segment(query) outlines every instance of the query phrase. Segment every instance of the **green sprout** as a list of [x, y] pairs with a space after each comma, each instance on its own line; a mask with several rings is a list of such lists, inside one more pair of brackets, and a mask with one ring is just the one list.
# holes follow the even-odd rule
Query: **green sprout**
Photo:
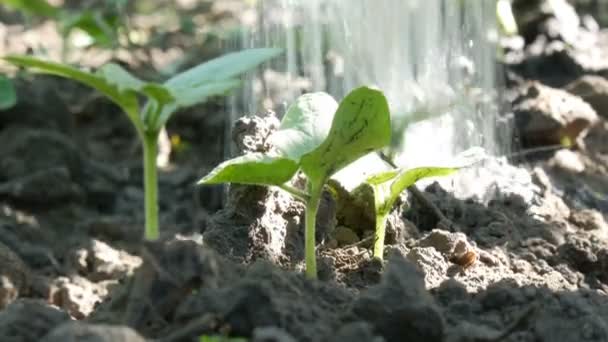
[[[331, 176], [351, 163], [365, 155], [388, 145], [391, 138], [390, 115], [387, 101], [382, 92], [362, 86], [350, 92], [339, 104], [329, 95], [321, 92], [302, 95], [287, 111], [278, 130], [271, 137], [271, 141], [276, 150], [268, 153], [255, 153], [242, 156], [223, 162], [202, 179], [198, 184], [234, 183], [273, 186], [278, 186], [306, 203], [305, 222], [305, 255], [306, 275], [310, 278], [317, 278], [315, 243], [316, 218], [319, 202], [324, 188]], [[306, 191], [292, 187], [288, 183], [300, 169], [307, 178]]]
[[11, 81], [5, 76], [0, 74], [0, 110], [4, 110], [8, 109], [12, 107], [16, 104], [17, 99], [15, 90]]
[[[383, 261], [385, 239], [386, 225], [389, 214], [403, 191], [414, 186], [416, 182], [422, 179], [432, 177], [447, 176], [459, 170], [470, 166], [480, 161], [484, 155], [484, 149], [475, 147], [468, 150], [459, 155], [460, 161], [448, 166], [441, 166], [419, 167], [410, 169], [398, 168], [390, 170], [378, 172], [368, 177], [350, 192], [351, 197], [357, 201], [367, 203], [372, 202], [373, 206], [364, 205], [364, 208], [373, 208], [375, 220], [375, 229], [374, 236], [373, 257]], [[362, 170], [350, 170], [335, 180], [339, 183], [342, 177], [351, 177], [356, 173], [361, 173]]]
[[[77, 81], [98, 90], [121, 108], [132, 123], [143, 146], [144, 191], [145, 195], [145, 239], [156, 240], [159, 236], [158, 207], [158, 186], [156, 161], [158, 147], [157, 143], [160, 131], [172, 115], [180, 109], [204, 102], [211, 96], [223, 95], [240, 85], [239, 75], [280, 54], [283, 50], [272, 48], [262, 48], [231, 53], [201, 64], [174, 76], [162, 84], [143, 81], [135, 77], [116, 64], [106, 64], [94, 73], [86, 72], [63, 64], [41, 60], [33, 57], [13, 55], [4, 57], [6, 61], [21, 67], [29, 68], [39, 72], [63, 77]], [[147, 101], [141, 106], [140, 97], [145, 97]]]

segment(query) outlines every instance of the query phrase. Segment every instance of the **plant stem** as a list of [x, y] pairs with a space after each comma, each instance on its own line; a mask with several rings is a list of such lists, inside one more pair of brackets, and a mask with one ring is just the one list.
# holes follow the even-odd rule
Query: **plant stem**
[[143, 146], [144, 160], [143, 164], [144, 180], [145, 206], [145, 238], [148, 240], [155, 240], [159, 237], [158, 220], [158, 192], [157, 169], [156, 161], [158, 148], [157, 143], [158, 135], [153, 133], [145, 133], [143, 139]]
[[376, 216], [374, 240], [373, 256], [379, 260], [383, 260], [386, 228], [386, 223], [388, 216], [387, 214], [380, 214]]
[[310, 197], [308, 194], [301, 190], [287, 184], [283, 184], [279, 186], [278, 187], [287, 192], [296, 198], [304, 202], [308, 201]]
[[309, 185], [310, 192], [308, 201], [306, 203], [305, 226], [305, 254], [306, 276], [311, 279], [317, 279], [316, 250], [316, 240], [315, 236], [317, 211], [323, 188], [323, 182], [310, 182]]

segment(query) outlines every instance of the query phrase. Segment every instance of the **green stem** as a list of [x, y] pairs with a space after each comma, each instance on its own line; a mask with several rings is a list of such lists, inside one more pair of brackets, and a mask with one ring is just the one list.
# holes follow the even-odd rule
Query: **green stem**
[[143, 144], [144, 162], [143, 166], [144, 178], [145, 208], [145, 238], [148, 240], [155, 240], [159, 237], [158, 220], [158, 192], [157, 169], [156, 161], [158, 148], [157, 144], [158, 134], [146, 133], [143, 138]]
[[316, 279], [317, 275], [316, 254], [315, 250], [316, 244], [315, 232], [316, 228], [316, 220], [317, 212], [323, 188], [323, 182], [316, 183], [310, 182], [310, 190], [309, 198], [306, 204], [305, 225], [305, 254], [306, 276], [311, 279]]
[[379, 260], [383, 260], [385, 239], [386, 225], [388, 215], [384, 214], [378, 214], [376, 217], [376, 225], [375, 230], [374, 241], [373, 256]]

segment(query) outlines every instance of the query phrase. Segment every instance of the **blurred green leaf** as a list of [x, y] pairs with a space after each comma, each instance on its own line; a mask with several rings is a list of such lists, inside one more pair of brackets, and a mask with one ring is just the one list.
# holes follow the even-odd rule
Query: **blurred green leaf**
[[42, 60], [28, 56], [10, 55], [2, 58], [15, 65], [32, 69], [39, 72], [63, 77], [77, 81], [89, 86], [99, 91], [105, 95], [111, 100], [122, 108], [135, 126], [139, 133], [143, 133], [143, 126], [139, 116], [139, 104], [136, 93], [136, 89], [126, 88], [119, 83], [126, 77], [118, 68], [110, 67], [105, 69], [100, 73], [94, 74], [77, 69], [63, 64]]
[[251, 49], [230, 53], [198, 65], [179, 74], [169, 79], [165, 84], [169, 88], [175, 93], [181, 92], [184, 88], [197, 87], [205, 83], [223, 81], [229, 80], [250, 70], [262, 63], [282, 53], [283, 49], [273, 48], [260, 48], [258, 49]]
[[45, 0], [0, 0], [0, 3], [4, 4], [16, 10], [22, 11], [30, 15], [42, 16], [52, 18], [57, 18], [59, 13], [59, 9], [51, 5]]
[[5, 110], [10, 108], [16, 104], [17, 99], [15, 90], [11, 81], [5, 76], [0, 74], [0, 110]]

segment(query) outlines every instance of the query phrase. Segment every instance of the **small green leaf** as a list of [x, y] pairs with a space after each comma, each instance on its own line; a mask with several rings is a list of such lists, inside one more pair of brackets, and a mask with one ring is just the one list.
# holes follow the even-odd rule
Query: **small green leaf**
[[227, 80], [209, 83], [178, 90], [170, 89], [171, 94], [176, 101], [164, 107], [158, 121], [157, 126], [162, 127], [169, 119], [173, 113], [182, 108], [186, 108], [193, 105], [205, 102], [209, 97], [223, 95], [240, 86], [241, 82], [238, 80]]
[[130, 90], [139, 92], [141, 88], [145, 85], [145, 82], [137, 78], [131, 74], [119, 65], [114, 63], [109, 63], [102, 66], [96, 73], [96, 74], [100, 76], [117, 87], [120, 92]]
[[2, 3], [9, 6], [13, 8], [27, 13], [31, 15], [43, 16], [52, 18], [56, 18], [59, 12], [58, 8], [51, 5], [45, 0], [1, 0]]
[[280, 185], [290, 180], [298, 170], [298, 164], [288, 158], [276, 157], [258, 153], [241, 156], [224, 162], [218, 166], [198, 182], [198, 184], [208, 184], [231, 183], [262, 185]]
[[42, 73], [50, 74], [63, 77], [77, 81], [89, 86], [99, 91], [123, 109], [136, 128], [138, 133], [142, 134], [144, 129], [141, 121], [139, 117], [139, 106], [137, 97], [135, 93], [132, 89], [127, 89], [123, 86], [118, 86], [119, 79], [126, 76], [115, 67], [111, 67], [100, 74], [94, 74], [77, 69], [63, 64], [42, 60], [28, 56], [11, 55], [3, 58], [7, 61], [18, 66], [30, 68]]
[[17, 99], [15, 90], [11, 81], [3, 75], [0, 75], [0, 110], [5, 110], [10, 108], [16, 104]]
[[325, 180], [350, 163], [370, 152], [388, 145], [391, 138], [390, 115], [387, 101], [381, 91], [365, 87], [361, 87], [353, 91], [342, 100], [335, 114], [329, 134], [325, 141], [313, 151], [303, 156], [301, 162], [302, 170], [311, 180]]
[[187, 70], [169, 79], [165, 84], [176, 93], [184, 89], [192, 87], [197, 87], [206, 83], [228, 80], [244, 73], [254, 68], [260, 64], [282, 53], [282, 49], [274, 48], [261, 48], [259, 49], [251, 49], [227, 54], [204, 63]]
[[329, 94], [322, 92], [303, 94], [290, 106], [282, 120], [279, 130], [272, 134], [270, 141], [282, 154], [298, 162], [302, 156], [316, 149], [327, 137], [329, 133], [334, 115], [338, 107], [337, 102]]

